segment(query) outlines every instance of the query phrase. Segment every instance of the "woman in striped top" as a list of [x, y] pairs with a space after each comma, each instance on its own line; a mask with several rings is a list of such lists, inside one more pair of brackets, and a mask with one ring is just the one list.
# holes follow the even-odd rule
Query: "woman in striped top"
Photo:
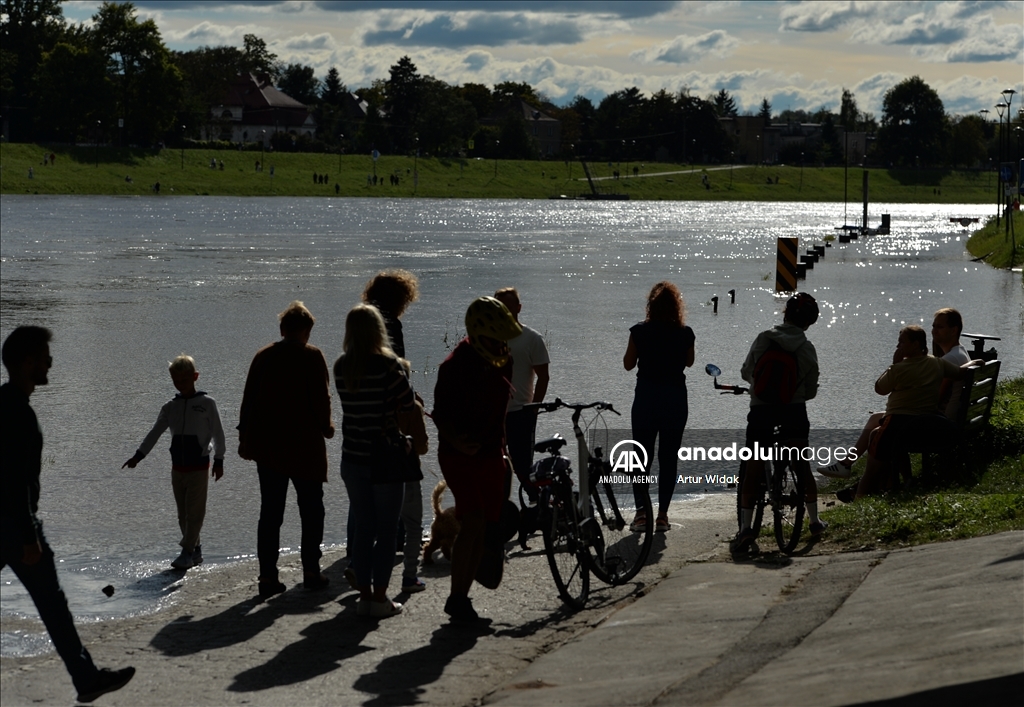
[[335, 382], [343, 407], [341, 476], [348, 492], [353, 520], [353, 537], [349, 538], [350, 555], [360, 596], [356, 613], [381, 618], [401, 613], [401, 605], [389, 600], [386, 594], [392, 571], [397, 525], [403, 499], [403, 483], [377, 483], [371, 472], [371, 453], [373, 440], [381, 433], [386, 415], [393, 415], [398, 408], [414, 408], [414, 394], [409, 384], [404, 360], [398, 358], [390, 348], [383, 319], [376, 307], [362, 304], [353, 308], [347, 316], [343, 352], [334, 366]]

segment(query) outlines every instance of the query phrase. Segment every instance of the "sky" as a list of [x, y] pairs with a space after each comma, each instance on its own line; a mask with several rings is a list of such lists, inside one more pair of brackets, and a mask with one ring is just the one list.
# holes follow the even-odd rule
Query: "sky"
[[[179, 50], [221, 45], [242, 46], [243, 34], [259, 35], [282, 62], [312, 65], [320, 79], [334, 66], [350, 91], [388, 77], [389, 67], [407, 54], [421, 72], [454, 85], [472, 82], [490, 86], [503, 81], [527, 82], [558, 106], [582, 94], [597, 103], [604, 95], [635, 86], [647, 96], [663, 89], [707, 96], [724, 88], [733, 96], [741, 113], [756, 113], [766, 97], [776, 114], [786, 109], [838, 109], [843, 87], [854, 92], [859, 108], [881, 117], [884, 92], [903, 79], [917, 75], [938, 92], [948, 113], [967, 115], [988, 107], [992, 121], [1002, 89], [1015, 88], [1013, 111], [1020, 107], [1024, 83], [1024, 2], [816, 2], [727, 1], [708, 2], [548, 0], [540, 3], [497, 0], [368, 2], [136, 0], [139, 17], [154, 19], [168, 48]], [[93, 1], [65, 2], [64, 17], [75, 22], [88, 22], [101, 3]]]

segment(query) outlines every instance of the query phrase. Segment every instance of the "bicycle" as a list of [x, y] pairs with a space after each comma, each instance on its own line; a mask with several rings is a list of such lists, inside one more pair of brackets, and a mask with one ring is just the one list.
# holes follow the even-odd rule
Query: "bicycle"
[[[758, 485], [751, 528], [758, 535], [766, 506], [771, 506], [776, 543], [782, 553], [791, 554], [798, 544], [802, 529], [805, 510], [804, 499], [806, 487], [800, 473], [789, 459], [776, 458], [764, 461], [764, 474]], [[723, 373], [715, 364], [706, 364], [705, 372], [714, 377], [713, 386], [723, 394], [741, 395], [749, 393], [749, 389], [740, 386], [719, 384], [717, 378]], [[741, 504], [747, 461], [741, 461], [738, 475], [737, 494], [737, 527], [742, 531]], [[771, 441], [771, 447], [776, 457], [781, 443], [786, 442], [781, 437], [781, 430], [776, 426]]]
[[[648, 558], [653, 540], [653, 527], [648, 523], [641, 531], [633, 532], [626, 517], [630, 511], [652, 517], [649, 492], [642, 485], [611, 482], [611, 466], [598, 445], [591, 455], [580, 421], [583, 410], [596, 408], [598, 418], [604, 410], [619, 414], [610, 403], [569, 404], [557, 399], [553, 402], [530, 404], [541, 413], [549, 413], [564, 408], [573, 410], [572, 423], [577, 445], [579, 475], [578, 484], [574, 489], [571, 462], [559, 452], [568, 442], [559, 435], [537, 442], [533, 451], [549, 454], [532, 466], [530, 478], [539, 491], [537, 504], [540, 514], [540, 526], [551, 571], [560, 596], [566, 604], [574, 608], [582, 608], [589, 593], [589, 576], [591, 572], [600, 580], [611, 585], [623, 584], [636, 576]], [[524, 506], [528, 504], [521, 486], [520, 499]]]

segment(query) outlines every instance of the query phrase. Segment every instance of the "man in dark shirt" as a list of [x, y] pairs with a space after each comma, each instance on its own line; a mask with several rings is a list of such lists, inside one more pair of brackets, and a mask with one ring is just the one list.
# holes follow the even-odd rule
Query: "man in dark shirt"
[[46, 328], [28, 326], [15, 329], [6, 339], [2, 348], [2, 361], [9, 374], [9, 382], [0, 387], [2, 476], [2, 538], [0, 542], [0, 568], [9, 565], [22, 582], [32, 598], [55, 647], [64, 662], [78, 692], [78, 702], [90, 702], [108, 692], [118, 690], [130, 681], [135, 671], [132, 666], [119, 670], [97, 669], [78, 635], [64, 594], [57, 578], [53, 553], [42, 532], [42, 522], [37, 518], [43, 436], [29, 399], [36, 386], [48, 384], [47, 374], [52, 364], [49, 348], [52, 333]]

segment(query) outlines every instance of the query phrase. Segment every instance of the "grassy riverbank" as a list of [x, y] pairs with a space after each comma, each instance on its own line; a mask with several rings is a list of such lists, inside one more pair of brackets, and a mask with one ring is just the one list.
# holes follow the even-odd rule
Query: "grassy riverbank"
[[[919, 458], [915, 456], [915, 486], [909, 490], [837, 505], [824, 511], [823, 516], [831, 524], [827, 534], [828, 541], [849, 549], [865, 547], [915, 545], [943, 540], [950, 540], [1024, 529], [1024, 377], [1018, 377], [998, 384], [989, 432], [974, 441], [934, 478], [920, 477]], [[837, 489], [847, 485], [847, 481], [832, 481], [828, 489]], [[863, 461], [854, 466], [855, 477], [863, 471]]]
[[[153, 195], [153, 185], [159, 182], [161, 195], [406, 197], [457, 198], [517, 198], [544, 199], [560, 195], [572, 196], [591, 192], [579, 162], [420, 158], [382, 155], [375, 165], [370, 156], [302, 153], [262, 153], [264, 171], [254, 169], [262, 154], [254, 151], [156, 150], [54, 146], [0, 143], [0, 194], [54, 194]], [[844, 169], [840, 167], [791, 166], [765, 167], [624, 162], [591, 164], [592, 173], [601, 191], [627, 194], [633, 200], [836, 201], [844, 200]], [[874, 203], [986, 203], [995, 185], [989, 173], [943, 170], [900, 170], [870, 169], [870, 198]], [[849, 202], [861, 202], [861, 168], [849, 168]], [[313, 174], [327, 174], [327, 184], [314, 184]], [[43, 153], [57, 156], [53, 165], [43, 165]], [[366, 180], [375, 170], [379, 181], [375, 187]], [[707, 170], [709, 189], [701, 182], [703, 169]], [[389, 183], [391, 174], [400, 178], [397, 187]], [[212, 159], [218, 160], [218, 169], [209, 168]], [[616, 169], [624, 178], [610, 179]], [[418, 184], [413, 178], [414, 169], [419, 171]]]
[[[1007, 233], [1007, 222], [1002, 218], [997, 226], [996, 218], [991, 218], [985, 226], [972, 234], [967, 243], [967, 249], [975, 257], [985, 257], [985, 261], [994, 267], [1005, 268], [1024, 264], [1024, 214], [1020, 211], [1012, 212], [1010, 227], [1014, 233]], [[1014, 255], [1014, 244], [1017, 248]]]

